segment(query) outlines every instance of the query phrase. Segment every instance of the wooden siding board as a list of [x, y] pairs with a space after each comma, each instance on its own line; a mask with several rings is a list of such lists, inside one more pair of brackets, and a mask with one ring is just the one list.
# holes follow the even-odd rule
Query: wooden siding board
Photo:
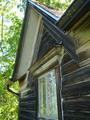
[[36, 96], [32, 96], [28, 95], [29, 96], [26, 96], [22, 98], [20, 98], [20, 102], [26, 101], [30, 101], [36, 99]]
[[[87, 53], [86, 55], [87, 51], [86, 49], [83, 53], [82, 50], [80, 54], [84, 53], [86, 54], [82, 54], [85, 55], [85, 59], [84, 57], [83, 59], [81, 54], [80, 59], [81, 57], [80, 61], [81, 61], [77, 67], [73, 70], [73, 67], [71, 67], [70, 66], [77, 65], [70, 59], [69, 59], [65, 62], [63, 63], [62, 67], [63, 71], [62, 70], [63, 78], [63, 84], [62, 82], [63, 87], [62, 91], [63, 99], [64, 118], [66, 120], [89, 120], [90, 118], [90, 63], [89, 59], [90, 60], [88, 55]], [[70, 67], [70, 70], [68, 71], [67, 69], [67, 73], [64, 72], [68, 67]]]
[[25, 115], [20, 115], [19, 119], [17, 120], [36, 120], [36, 119], [30, 116], [31, 117], [23, 116]]
[[78, 112], [77, 111], [75, 112], [71, 111], [73, 112], [69, 112], [67, 110], [64, 114], [65, 116], [65, 120], [68, 120], [66, 119], [71, 118], [71, 120], [89, 120], [90, 118], [90, 113]]
[[44, 25], [44, 28], [42, 38], [41, 43], [38, 54], [37, 60], [43, 57], [48, 51], [54, 47], [55, 47], [55, 41], [51, 36], [45, 27]]
[[[90, 67], [82, 67], [84, 68], [79, 68], [79, 69], [71, 73], [67, 74], [63, 76], [63, 85], [67, 84], [76, 83], [74, 82], [79, 82], [79, 81], [84, 79], [90, 77], [90, 73], [89, 75], [90, 71]], [[82, 80], [82, 82], [83, 82], [83, 81]]]
[[[36, 96], [37, 98], [36, 93], [35, 80], [31, 75], [30, 73], [28, 79], [28, 84], [26, 88], [22, 91], [21, 90], [21, 94], [19, 98], [19, 118], [17, 119], [22, 120], [36, 120], [37, 112], [37, 103]], [[30, 86], [29, 82], [31, 79], [32, 83]]]

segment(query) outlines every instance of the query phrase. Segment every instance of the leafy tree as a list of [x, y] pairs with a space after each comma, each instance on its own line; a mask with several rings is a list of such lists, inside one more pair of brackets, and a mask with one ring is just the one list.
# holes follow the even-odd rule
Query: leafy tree
[[59, 0], [35, 0], [46, 5], [49, 7], [55, 8], [55, 9], [59, 10], [63, 10], [67, 9], [67, 8], [71, 3], [73, 0], [63, 0], [65, 1]]
[[[18, 17], [15, 10], [16, 10], [16, 0], [10, 1], [10, 2], [7, 0], [2, 0], [0, 4], [1, 4], [0, 9], [0, 40], [0, 120], [12, 120], [12, 119], [16, 120], [17, 118], [18, 109], [17, 107], [18, 103], [17, 98], [12, 95], [9, 93], [7, 91], [5, 87], [6, 80], [7, 82], [11, 76], [15, 59], [16, 51], [18, 43], [20, 33], [21, 29], [22, 20]], [[18, 84], [13, 87], [16, 89], [17, 89], [18, 85]]]
[[[58, 10], [66, 10], [70, 4], [71, 4], [73, 0], [32, 0], [38, 2], [52, 8], [54, 8]], [[19, 7], [21, 11], [25, 11], [27, 3], [28, 0], [21, 0], [21, 4], [19, 4], [19, 6], [17, 7]]]
[[23, 12], [24, 15], [26, 8], [28, 0], [20, 0], [21, 2], [21, 3], [17, 5], [19, 6], [17, 6], [20, 11]]

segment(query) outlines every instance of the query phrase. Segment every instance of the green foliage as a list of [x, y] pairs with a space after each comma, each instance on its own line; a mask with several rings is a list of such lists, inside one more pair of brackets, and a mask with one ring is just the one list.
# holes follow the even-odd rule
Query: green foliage
[[[16, 11], [16, 0], [14, 0], [10, 2], [7, 0], [3, 0], [1, 1], [0, 12], [0, 43], [0, 120], [17, 120], [18, 112], [18, 99], [6, 90], [6, 89], [5, 85], [7, 81], [8, 81], [12, 74], [13, 67], [15, 60], [16, 52], [18, 44], [19, 36], [20, 38], [20, 33], [21, 29], [22, 21], [17, 15], [15, 9]], [[16, 84], [13, 88], [17, 90], [18, 88], [18, 83], [16, 83]], [[15, 10], [12, 9], [14, 8]]]
[[46, 5], [49, 7], [50, 7], [54, 8], [58, 10], [63, 10], [67, 9], [70, 4], [73, 0], [35, 0]]
[[18, 104], [18, 99], [14, 96], [7, 92], [7, 90], [5, 88], [5, 84], [6, 80], [1, 78], [3, 78], [2, 75], [0, 80], [3, 80], [1, 81], [0, 82], [0, 120], [17, 120], [18, 106], [17, 108]]
[[[36, 1], [47, 6], [48, 7], [49, 7], [59, 10], [66, 10], [70, 4], [71, 4], [73, 0], [34, 0], [32, 1]], [[27, 2], [29, 0], [21, 0], [22, 2], [22, 4], [19, 4], [18, 7], [19, 7], [21, 11], [25, 11]]]
[[25, 11], [27, 3], [28, 0], [21, 0], [21, 4], [17, 7], [19, 7], [21, 11]]

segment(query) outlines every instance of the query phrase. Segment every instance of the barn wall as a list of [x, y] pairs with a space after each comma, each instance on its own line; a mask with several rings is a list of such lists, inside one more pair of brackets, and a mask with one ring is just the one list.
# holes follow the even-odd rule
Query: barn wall
[[67, 54], [65, 54], [62, 65], [62, 72], [63, 80], [62, 84], [63, 90], [62, 89], [63, 100], [64, 118], [66, 120], [89, 120], [90, 118], [90, 21], [89, 23], [90, 19], [89, 13], [88, 15], [83, 17], [69, 32], [68, 30], [69, 35], [71, 35], [76, 46], [78, 57], [79, 55], [79, 65], [75, 64]]

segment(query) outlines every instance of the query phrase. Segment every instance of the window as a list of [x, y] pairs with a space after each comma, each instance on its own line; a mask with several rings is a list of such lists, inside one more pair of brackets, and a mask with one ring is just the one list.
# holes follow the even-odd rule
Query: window
[[58, 116], [57, 105], [57, 101], [56, 86], [55, 71], [56, 70], [51, 70], [53, 71], [50, 71], [47, 73], [39, 77], [38, 81], [39, 85], [39, 118], [44, 118], [48, 119], [46, 118], [54, 120], [58, 120]]

